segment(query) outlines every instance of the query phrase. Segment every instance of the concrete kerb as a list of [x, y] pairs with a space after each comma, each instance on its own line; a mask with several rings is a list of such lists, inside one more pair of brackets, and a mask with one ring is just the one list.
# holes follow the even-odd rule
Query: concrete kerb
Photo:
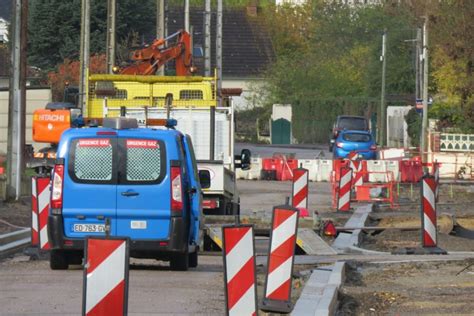
[[345, 261], [338, 261], [332, 266], [325, 266], [324, 269], [315, 269], [306, 283], [301, 295], [297, 301], [291, 314], [296, 316], [303, 315], [335, 315], [338, 305], [337, 297], [339, 288], [345, 280]]
[[[364, 250], [358, 247], [361, 241], [362, 235], [361, 236], [362, 229], [357, 229], [352, 231], [352, 233], [339, 233], [338, 236], [333, 243], [332, 246], [335, 249], [340, 253], [344, 253], [354, 251], [359, 252], [363, 252]], [[369, 214], [373, 211], [374, 204], [366, 204], [357, 207], [354, 213], [344, 225], [346, 227], [364, 227], [368, 219]]]

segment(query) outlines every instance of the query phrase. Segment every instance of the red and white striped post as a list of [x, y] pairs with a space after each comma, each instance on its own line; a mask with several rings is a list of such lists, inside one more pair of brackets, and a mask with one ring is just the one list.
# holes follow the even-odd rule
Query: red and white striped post
[[298, 209], [307, 211], [308, 207], [308, 188], [309, 174], [307, 169], [303, 168], [298, 168], [293, 170], [292, 193], [292, 206]]
[[226, 301], [226, 315], [234, 316], [247, 315], [257, 315], [256, 271], [256, 266], [253, 225], [238, 225], [236, 226], [222, 226], [223, 246], [224, 274]]
[[82, 315], [88, 316], [103, 315], [127, 315], [128, 301], [128, 291], [129, 243], [128, 239], [120, 238], [108, 238], [88, 237], [85, 243], [85, 262], [83, 278], [83, 310]]
[[37, 177], [36, 185], [37, 191], [38, 216], [39, 238], [40, 250], [49, 250], [50, 246], [48, 238], [47, 228], [49, 208], [50, 198], [51, 193], [50, 190], [50, 177]]
[[435, 194], [436, 190], [436, 184], [435, 177], [426, 173], [422, 178], [421, 192], [422, 196], [421, 203], [422, 213], [421, 211], [422, 233], [422, 245], [423, 249], [429, 253], [434, 254], [446, 254], [446, 250], [440, 249], [437, 245], [437, 218]]
[[348, 158], [350, 161], [350, 166], [353, 170], [353, 174], [352, 185], [356, 190], [358, 186], [363, 184], [362, 162], [362, 161], [358, 160], [358, 154], [356, 151], [352, 151], [348, 154]]
[[270, 240], [270, 251], [268, 257], [267, 272], [264, 296], [261, 306], [262, 310], [270, 312], [289, 313], [293, 307], [291, 301], [292, 275], [296, 242], [299, 210], [295, 208], [286, 206], [276, 206], [273, 210], [272, 228]]
[[340, 168], [340, 175], [338, 195], [337, 211], [344, 211], [342, 212], [350, 211], [351, 190], [352, 184], [352, 169], [347, 167]]
[[37, 195], [38, 197], [37, 187], [36, 183], [37, 181], [36, 177], [32, 177], [32, 192], [31, 207], [32, 215], [31, 213], [32, 218], [31, 227], [31, 246], [35, 247], [39, 245], [38, 216], [38, 200]]

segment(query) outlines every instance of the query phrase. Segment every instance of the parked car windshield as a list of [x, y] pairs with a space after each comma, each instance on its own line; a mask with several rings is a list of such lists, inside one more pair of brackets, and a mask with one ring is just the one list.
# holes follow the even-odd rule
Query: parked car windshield
[[367, 134], [351, 133], [344, 133], [343, 136], [343, 140], [347, 141], [356, 142], [368, 142], [371, 140], [371, 136]]
[[339, 121], [338, 125], [339, 129], [354, 130], [367, 130], [366, 121], [364, 118], [344, 117], [343, 117], [339, 119]]

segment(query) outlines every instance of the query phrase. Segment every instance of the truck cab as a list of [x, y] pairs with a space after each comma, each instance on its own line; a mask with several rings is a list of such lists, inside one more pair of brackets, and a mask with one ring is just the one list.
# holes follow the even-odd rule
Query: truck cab
[[87, 236], [117, 236], [130, 238], [130, 256], [138, 258], [152, 258], [169, 261], [172, 270], [186, 270], [197, 265], [197, 253], [201, 237], [200, 226], [202, 210], [202, 196], [198, 170], [191, 140], [189, 136], [173, 129], [139, 128], [136, 119], [120, 118], [104, 118], [103, 127], [87, 128], [73, 128], [64, 132], [58, 145], [57, 158], [52, 174], [52, 190], [48, 223], [48, 232], [52, 249], [50, 263], [51, 269], [67, 269], [69, 264], [80, 263], [83, 257], [84, 241]]

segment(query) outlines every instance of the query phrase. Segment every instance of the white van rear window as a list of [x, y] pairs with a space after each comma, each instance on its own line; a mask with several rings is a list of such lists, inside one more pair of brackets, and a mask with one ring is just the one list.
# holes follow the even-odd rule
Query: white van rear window
[[161, 150], [159, 142], [156, 140], [132, 139], [126, 139], [126, 178], [127, 182], [155, 182], [160, 178], [161, 170]]
[[77, 179], [85, 181], [111, 181], [113, 174], [113, 148], [110, 139], [98, 138], [97, 139], [91, 138], [79, 139], [75, 144], [73, 167], [74, 174]]

